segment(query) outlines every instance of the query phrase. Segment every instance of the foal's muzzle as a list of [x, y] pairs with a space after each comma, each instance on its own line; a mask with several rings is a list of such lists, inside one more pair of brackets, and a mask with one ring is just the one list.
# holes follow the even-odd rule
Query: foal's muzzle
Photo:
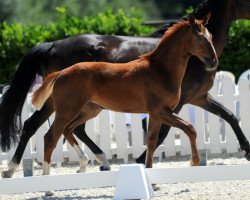
[[217, 68], [218, 64], [218, 59], [214, 58], [210, 59], [212, 58], [205, 58], [205, 63], [207, 70], [213, 70]]

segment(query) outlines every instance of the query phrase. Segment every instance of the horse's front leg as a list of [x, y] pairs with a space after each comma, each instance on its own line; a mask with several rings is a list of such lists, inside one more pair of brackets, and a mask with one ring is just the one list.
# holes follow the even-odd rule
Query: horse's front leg
[[236, 117], [233, 113], [221, 104], [215, 100], [212, 96], [208, 94], [206, 97], [205, 95], [203, 99], [196, 102], [192, 102], [192, 104], [196, 105], [216, 115], [221, 117], [229, 123], [234, 131], [235, 134], [239, 142], [240, 146], [240, 148], [246, 152], [245, 157], [246, 159], [250, 161], [250, 147], [249, 142], [242, 131], [239, 125], [238, 119]]
[[196, 142], [197, 134], [191, 123], [185, 121], [179, 117], [168, 108], [164, 108], [159, 111], [154, 113], [154, 118], [158, 120], [163, 122], [163, 123], [180, 129], [184, 131], [188, 137], [190, 141], [191, 147], [191, 154], [192, 152], [191, 159], [191, 164], [192, 166], [196, 166], [199, 165], [200, 161], [199, 153], [198, 152]]

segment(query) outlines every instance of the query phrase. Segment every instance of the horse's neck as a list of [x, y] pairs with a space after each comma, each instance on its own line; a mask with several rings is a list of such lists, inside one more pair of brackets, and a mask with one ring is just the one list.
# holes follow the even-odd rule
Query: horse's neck
[[[228, 3], [228, 5], [223, 5], [223, 6], [217, 1], [213, 1], [213, 5], [211, 5], [211, 15], [209, 22], [207, 26], [208, 29], [213, 36], [213, 42], [218, 56], [220, 56], [225, 45], [226, 45], [228, 33], [229, 33], [230, 27], [231, 24], [234, 19], [235, 15], [234, 5], [231, 4], [233, 3]], [[221, 5], [217, 5], [217, 3], [219, 4]]]

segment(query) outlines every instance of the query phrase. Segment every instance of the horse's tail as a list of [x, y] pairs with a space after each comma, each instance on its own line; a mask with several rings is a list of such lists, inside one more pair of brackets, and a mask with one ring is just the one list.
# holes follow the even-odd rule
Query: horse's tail
[[51, 74], [46, 77], [42, 86], [33, 93], [32, 102], [33, 105], [35, 109], [40, 110], [44, 104], [47, 99], [48, 99], [52, 92], [54, 84], [58, 76], [60, 75], [61, 71], [59, 71]]
[[51, 49], [53, 47], [53, 43], [44, 43], [38, 45], [34, 47], [24, 56], [19, 64], [16, 72], [12, 81], [11, 82], [10, 87], [5, 94], [1, 97], [0, 102], [0, 142], [2, 150], [6, 151], [10, 149], [11, 143], [15, 143], [18, 139], [18, 135], [20, 132], [17, 123], [18, 119], [21, 115], [22, 109], [24, 103], [28, 92], [31, 86], [34, 81], [36, 74], [41, 71], [41, 67], [42, 63], [46, 62], [48, 53]]

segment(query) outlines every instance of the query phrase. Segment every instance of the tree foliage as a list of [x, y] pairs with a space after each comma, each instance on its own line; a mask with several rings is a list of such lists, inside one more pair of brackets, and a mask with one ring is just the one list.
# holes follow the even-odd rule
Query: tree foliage
[[142, 25], [143, 17], [135, 8], [131, 8], [130, 15], [126, 14], [123, 10], [119, 9], [114, 13], [113, 9], [108, 9], [104, 12], [99, 13], [94, 16], [86, 16], [82, 18], [70, 15], [67, 13], [65, 8], [57, 8], [57, 11], [60, 12], [60, 17], [57, 21], [46, 24], [33, 24], [11, 23], [4, 22], [0, 24], [1, 33], [0, 34], [0, 83], [4, 83], [10, 81], [16, 69], [16, 66], [24, 54], [32, 47], [38, 43], [58, 40], [75, 35], [87, 33], [94, 33], [112, 35], [112, 34], [121, 35], [145, 35], [153, 31], [153, 28], [148, 26]]
[[231, 27], [229, 36], [227, 44], [223, 51], [222, 55], [220, 59], [219, 70], [224, 70], [228, 71], [233, 72], [237, 79], [241, 73], [250, 68], [250, 21], [248, 20], [237, 20]]

